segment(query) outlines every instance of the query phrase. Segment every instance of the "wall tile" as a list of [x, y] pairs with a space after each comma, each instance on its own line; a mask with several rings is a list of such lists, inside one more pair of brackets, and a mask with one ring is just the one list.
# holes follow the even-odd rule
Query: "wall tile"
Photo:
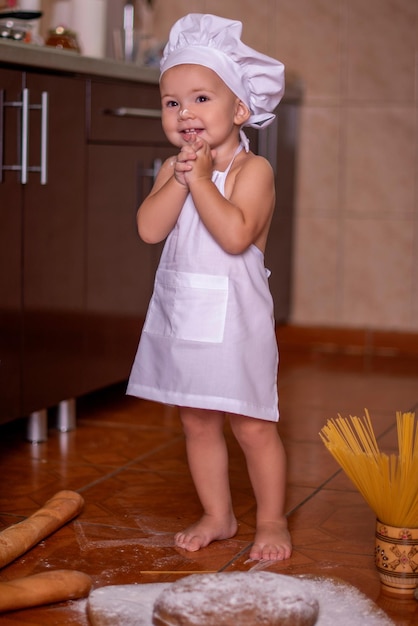
[[412, 312], [413, 326], [418, 329], [418, 164], [417, 162], [416, 188], [417, 189], [416, 198], [414, 228], [414, 241], [412, 257], [412, 270], [413, 274], [412, 279], [412, 292], [411, 296], [412, 302]]
[[311, 214], [335, 214], [339, 209], [339, 185], [341, 161], [340, 132], [341, 112], [339, 107], [318, 107], [306, 106], [301, 108], [299, 136], [300, 145], [298, 153], [297, 183], [297, 211], [299, 215], [307, 213]]
[[413, 320], [411, 312], [411, 300], [413, 273], [412, 267], [414, 227], [412, 219], [399, 220], [391, 219], [347, 219], [344, 225], [344, 236], [342, 250], [344, 255], [342, 268], [343, 296], [341, 303], [341, 324], [348, 326], [364, 326], [374, 328], [398, 328], [418, 330], [418, 319]]
[[298, 324], [335, 324], [338, 289], [338, 257], [339, 253], [338, 240], [338, 222], [334, 219], [301, 217], [295, 220], [295, 261], [293, 279], [294, 296], [292, 311], [292, 321]]
[[379, 216], [390, 214], [395, 215], [410, 214], [414, 211], [415, 195], [415, 182], [416, 166], [415, 162], [416, 140], [416, 112], [413, 107], [408, 108], [394, 107], [365, 107], [361, 108], [350, 108], [347, 113], [346, 197], [345, 208], [350, 213]]
[[155, 19], [157, 35], [160, 39], [165, 40], [173, 23], [182, 16], [190, 12], [207, 13], [212, 13], [226, 18], [239, 20], [243, 22], [243, 41], [248, 45], [257, 49], [266, 54], [273, 54], [274, 47], [272, 43], [274, 30], [274, 23], [270, 16], [274, 15], [276, 0], [265, 0], [261, 3], [255, 5], [252, 0], [156, 0], [155, 7]]
[[348, 62], [348, 97], [355, 100], [364, 99], [399, 101], [412, 101], [414, 97], [414, 59], [417, 42], [418, 3], [414, 0], [349, 0], [349, 39]]
[[338, 99], [340, 95], [342, 57], [341, 59], [342, 43], [345, 34], [344, 25], [343, 0], [277, 0], [275, 56], [284, 62], [288, 71], [295, 74], [303, 79], [305, 90], [304, 99], [308, 101], [312, 98], [329, 98]]
[[154, 0], [155, 10], [155, 17], [154, 21], [155, 25], [155, 34], [159, 40], [166, 41], [170, 30], [175, 21], [188, 13], [195, 12], [199, 13], [204, 12], [204, 0]]
[[211, 13], [227, 18], [241, 21], [243, 24], [242, 40], [248, 45], [268, 55], [273, 55], [274, 49], [272, 43], [274, 32], [274, 21], [271, 17], [275, 15], [276, 0], [266, 0], [256, 3], [252, 0], [205, 0], [204, 5], [204, 12]]

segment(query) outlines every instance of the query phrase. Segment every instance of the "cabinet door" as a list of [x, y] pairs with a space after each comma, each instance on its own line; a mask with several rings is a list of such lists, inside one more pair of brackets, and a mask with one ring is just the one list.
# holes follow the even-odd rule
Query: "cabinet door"
[[20, 172], [9, 169], [20, 163], [19, 137], [20, 131], [21, 109], [13, 104], [21, 100], [22, 86], [22, 76], [20, 72], [0, 69], [0, 151], [1, 171], [0, 194], [0, 423], [20, 416], [21, 386], [22, 306], [21, 277], [22, 266], [21, 259], [22, 231], [22, 188], [20, 184]]
[[[23, 414], [50, 406], [84, 391], [82, 366], [83, 342], [84, 274], [85, 248], [84, 230], [85, 131], [85, 84], [82, 79], [27, 73], [26, 80], [29, 96], [29, 165], [28, 182], [23, 188], [24, 202], [23, 253], [24, 275], [23, 287], [24, 307], [24, 345], [23, 378], [24, 389]], [[41, 185], [40, 172], [30, 170], [40, 165], [42, 125], [42, 110], [35, 107], [41, 103], [43, 91], [48, 94], [47, 183]]]
[[136, 220], [136, 211], [142, 200], [151, 188], [158, 159], [164, 159], [174, 152], [172, 147], [163, 148], [122, 145], [89, 145], [87, 247], [88, 370], [89, 387], [98, 388], [127, 378], [134, 358], [141, 328], [152, 291], [153, 279], [161, 247], [144, 244], [137, 235]]

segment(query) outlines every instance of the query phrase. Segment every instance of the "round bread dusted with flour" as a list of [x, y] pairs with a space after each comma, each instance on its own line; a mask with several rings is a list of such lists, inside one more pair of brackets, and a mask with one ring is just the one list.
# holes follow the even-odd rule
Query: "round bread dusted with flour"
[[195, 574], [177, 581], [159, 595], [155, 602], [153, 612], [153, 626], [233, 626], [298, 626], [312, 626], [316, 623], [319, 611], [319, 603], [303, 582], [295, 578], [282, 576], [269, 572], [232, 572], [234, 573]]

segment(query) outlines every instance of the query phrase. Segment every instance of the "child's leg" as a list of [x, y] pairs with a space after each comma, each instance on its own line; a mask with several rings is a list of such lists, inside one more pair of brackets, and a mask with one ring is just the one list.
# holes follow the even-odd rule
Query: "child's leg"
[[232, 508], [228, 471], [228, 454], [223, 430], [225, 416], [224, 412], [212, 411], [180, 407], [180, 414], [186, 439], [187, 456], [191, 473], [204, 513], [200, 520], [175, 536], [176, 545], [190, 551], [195, 551], [208, 545], [211, 541], [230, 538], [236, 533], [237, 523]]
[[285, 489], [286, 479], [286, 461], [285, 452], [277, 430], [277, 423], [231, 414], [230, 419], [232, 429], [245, 455], [250, 479], [254, 490], [257, 506], [257, 529], [254, 543], [250, 552], [250, 558], [258, 560], [283, 560], [289, 558], [292, 550], [290, 535], [287, 528], [287, 522], [284, 512]]

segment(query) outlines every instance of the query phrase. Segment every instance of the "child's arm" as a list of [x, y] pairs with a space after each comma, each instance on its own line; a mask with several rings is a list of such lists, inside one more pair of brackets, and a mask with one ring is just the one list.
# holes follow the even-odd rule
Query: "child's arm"
[[196, 207], [203, 222], [214, 238], [225, 251], [232, 254], [239, 254], [245, 251], [252, 243], [264, 250], [275, 201], [274, 173], [267, 159], [250, 154], [243, 159], [240, 167], [231, 170], [226, 182], [226, 199], [218, 190], [211, 180], [211, 154], [209, 146], [202, 141], [202, 148], [197, 149], [192, 168], [185, 176]]
[[174, 166], [176, 162], [175, 156], [166, 160], [161, 167], [151, 191], [140, 206], [137, 212], [137, 226], [140, 237], [147, 243], [157, 243], [165, 239], [175, 225], [183, 205], [188, 192], [188, 187], [182, 180], [180, 175], [174, 176]]

